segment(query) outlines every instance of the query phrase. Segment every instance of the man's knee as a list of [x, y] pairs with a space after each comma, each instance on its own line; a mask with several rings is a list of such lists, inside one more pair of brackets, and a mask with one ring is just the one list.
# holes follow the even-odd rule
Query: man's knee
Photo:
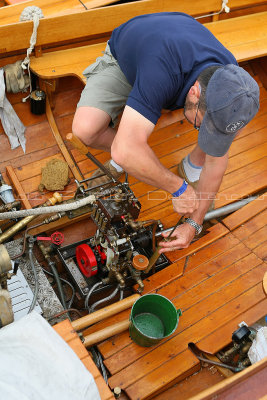
[[86, 118], [87, 117], [79, 114], [81, 113], [76, 112], [73, 120], [72, 127], [72, 131], [74, 135], [81, 139], [84, 143], [89, 144], [93, 135], [93, 127], [90, 121], [90, 119]]
[[110, 122], [110, 117], [104, 112], [100, 110], [94, 109], [90, 107], [81, 107], [77, 109], [73, 119], [72, 130], [73, 134], [81, 139], [85, 144], [89, 145], [94, 142], [98, 135], [106, 130]]

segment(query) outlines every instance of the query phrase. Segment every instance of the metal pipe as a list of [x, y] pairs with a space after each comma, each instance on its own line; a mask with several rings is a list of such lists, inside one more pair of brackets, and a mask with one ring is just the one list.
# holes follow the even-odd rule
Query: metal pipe
[[88, 309], [89, 312], [89, 299], [93, 292], [97, 287], [102, 285], [102, 282], [98, 282], [94, 284], [88, 293], [85, 299], [85, 308]]
[[91, 306], [90, 311], [91, 312], [93, 312], [95, 308], [99, 305], [108, 301], [115, 297], [119, 290], [120, 286], [118, 285], [112, 293], [108, 296], [96, 302]]
[[[18, 222], [0, 236], [0, 244], [4, 242], [6, 240], [11, 237], [20, 230], [26, 226], [31, 221], [35, 218], [35, 215], [30, 215]], [[53, 205], [57, 203], [62, 201], [62, 197], [59, 193], [55, 192], [52, 198], [48, 199], [44, 204], [39, 207], [40, 208], [44, 207], [45, 208], [50, 205], [51, 206], [46, 208], [50, 209], [52, 209], [51, 205]], [[0, 214], [0, 219], [5, 219], [7, 218], [2, 218], [3, 215], [7, 215], [8, 214], [10, 219], [11, 218], [15, 218], [13, 216], [11, 217], [10, 215], [16, 213], [26, 211], [32, 211], [30, 210], [21, 210], [23, 211], [19, 211], [4, 213]], [[33, 211], [38, 211], [38, 209], [37, 209]]]
[[205, 216], [203, 221], [207, 221], [211, 219], [220, 217], [224, 215], [226, 215], [237, 210], [241, 208], [252, 201], [256, 200], [259, 197], [257, 196], [253, 196], [246, 199], [243, 199], [238, 201], [222, 207], [208, 212]]
[[198, 349], [198, 348], [194, 343], [190, 342], [189, 344], [188, 342], [188, 347], [191, 351], [200, 361], [225, 368], [229, 369], [234, 372], [239, 372], [243, 370], [245, 368], [241, 367], [235, 367], [230, 365], [215, 361], [211, 360], [208, 358], [203, 354], [204, 352]]
[[[205, 215], [204, 220], [205, 221], [207, 221], [214, 218], [217, 218], [235, 211], [241, 208], [247, 204], [257, 199], [259, 197], [257, 196], [253, 196], [246, 199], [243, 199], [238, 201], [209, 212]], [[164, 230], [156, 233], [155, 236], [157, 237], [162, 235], [162, 233], [166, 233], [172, 231], [174, 227], [170, 227], [170, 228]]]
[[15, 208], [15, 209], [20, 207], [21, 205], [20, 201], [13, 201], [13, 202], [1, 205], [0, 208], [0, 213], [5, 212], [7, 212]]
[[[108, 169], [99, 161], [92, 155], [86, 145], [76, 136], [71, 133], [68, 133], [66, 137], [73, 145], [76, 148], [83, 154], [87, 156], [93, 163], [99, 167], [101, 171], [102, 171], [110, 178], [113, 183], [119, 183], [120, 185], [120, 181], [117, 180], [110, 171], [109, 169]], [[97, 178], [98, 176], [94, 177]]]
[[41, 222], [39, 223], [26, 228], [24, 235], [23, 244], [21, 253], [18, 254], [10, 258], [13, 260], [14, 260], [21, 257], [24, 253], [26, 249], [26, 241], [28, 232], [31, 230], [41, 226], [45, 224], [48, 224], [52, 222], [56, 221], [61, 218], [66, 214], [64, 213], [59, 213], [45, 219]]
[[38, 241], [38, 245], [47, 263], [51, 269], [57, 285], [60, 297], [60, 299], [64, 309], [67, 309], [63, 288], [61, 282], [56, 266], [55, 262], [51, 260], [49, 253], [43, 243], [42, 243]]

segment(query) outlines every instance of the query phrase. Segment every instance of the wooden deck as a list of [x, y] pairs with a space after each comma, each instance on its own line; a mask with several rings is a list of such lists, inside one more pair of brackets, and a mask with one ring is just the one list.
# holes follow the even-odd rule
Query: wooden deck
[[[153, 348], [142, 348], [133, 343], [126, 332], [102, 343], [98, 346], [104, 358], [104, 362], [110, 374], [109, 385], [111, 389], [119, 385], [130, 399], [141, 399], [156, 398], [160, 392], [165, 391], [176, 383], [200, 369], [200, 363], [187, 347], [189, 342], [195, 342], [201, 349], [213, 354], [230, 342], [232, 333], [242, 321], [252, 324], [264, 315], [267, 309], [267, 300], [262, 288], [262, 279], [266, 270], [267, 246], [266, 236], [267, 208], [266, 183], [267, 179], [266, 140], [267, 118], [267, 93], [257, 72], [257, 62], [252, 62], [243, 65], [260, 84], [260, 112], [235, 140], [231, 147], [229, 164], [215, 203], [217, 208], [252, 194], [261, 193], [261, 197], [235, 213], [216, 222], [207, 230], [206, 234], [187, 249], [170, 253], [171, 265], [145, 281], [145, 293], [156, 292], [170, 298], [177, 308], [181, 308], [183, 312], [177, 331], [169, 338]], [[29, 104], [20, 103], [23, 95], [7, 95], [26, 128], [27, 143], [25, 156], [20, 148], [11, 151], [6, 137], [0, 125], [0, 142], [1, 150], [0, 169], [7, 181], [5, 166], [11, 165], [14, 170], [15, 176], [20, 183], [22, 192], [26, 194], [32, 207], [42, 203], [51, 193], [41, 195], [37, 190], [40, 180], [41, 168], [52, 158], [62, 158], [45, 116], [36, 116], [30, 113]], [[173, 124], [165, 126], [163, 117], [150, 139], [150, 145], [165, 166], [174, 172], [178, 162], [187, 154], [197, 141], [197, 134], [178, 111]], [[159, 218], [167, 228], [174, 225], [177, 218], [165, 193], [129, 177], [132, 188], [142, 204], [141, 218]], [[63, 138], [70, 132], [73, 116], [83, 85], [75, 78], [65, 78], [60, 80], [55, 100], [54, 113], [59, 130]], [[65, 232], [65, 244], [89, 237], [95, 226], [89, 219], [87, 223], [66, 226], [67, 220], [57, 227]], [[84, 176], [89, 176], [96, 166], [75, 150], [71, 150]], [[119, 321], [130, 313], [124, 312], [86, 330], [84, 334], [95, 331], [108, 323]], [[75, 190], [74, 177], [63, 193], [65, 198], [70, 197]], [[109, 158], [109, 154], [98, 151], [92, 151], [102, 163]]]

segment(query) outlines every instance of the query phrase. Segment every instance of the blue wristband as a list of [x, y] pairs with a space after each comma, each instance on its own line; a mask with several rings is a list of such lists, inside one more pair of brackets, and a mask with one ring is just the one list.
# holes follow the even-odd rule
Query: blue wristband
[[174, 197], [178, 197], [183, 194], [186, 190], [188, 185], [188, 183], [184, 180], [182, 185], [176, 192], [172, 193], [173, 198]]

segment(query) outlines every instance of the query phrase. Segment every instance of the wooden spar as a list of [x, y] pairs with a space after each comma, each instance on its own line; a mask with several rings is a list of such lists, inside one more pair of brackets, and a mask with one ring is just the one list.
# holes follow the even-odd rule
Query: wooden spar
[[135, 294], [133, 295], [120, 301], [103, 308], [100, 310], [93, 313], [87, 315], [79, 319], [72, 322], [72, 325], [75, 330], [81, 330], [106, 318], [114, 315], [132, 306], [134, 303], [140, 296], [139, 294]]

